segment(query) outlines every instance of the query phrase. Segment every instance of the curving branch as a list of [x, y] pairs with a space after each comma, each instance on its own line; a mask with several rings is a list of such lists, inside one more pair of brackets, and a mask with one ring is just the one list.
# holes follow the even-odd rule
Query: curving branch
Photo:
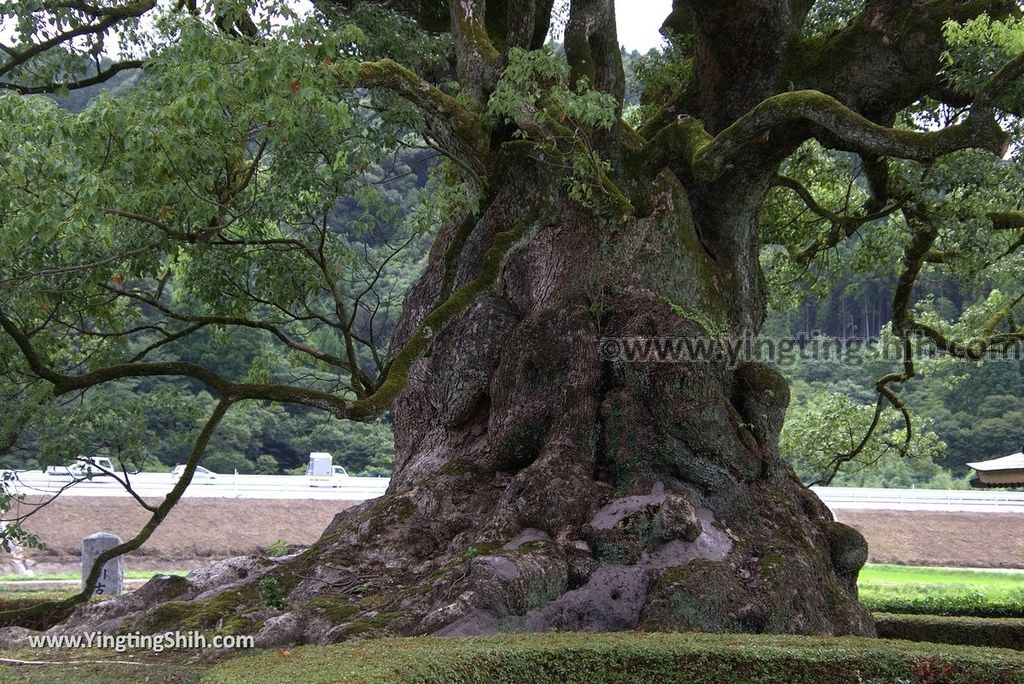
[[907, 131], [879, 125], [850, 109], [834, 98], [818, 91], [795, 91], [769, 97], [716, 136], [711, 137], [697, 120], [685, 118], [661, 130], [643, 149], [649, 157], [648, 172], [656, 172], [671, 162], [682, 161], [699, 181], [711, 182], [721, 176], [742, 153], [758, 148], [771, 149], [773, 137], [798, 127], [808, 127], [841, 142], [845, 148], [864, 154], [894, 157], [918, 161], [929, 161], [958, 150], [980, 148], [1001, 156], [1006, 153], [1010, 138], [990, 115], [972, 112], [964, 122], [933, 132]]
[[154, 242], [135, 249], [128, 250], [87, 263], [56, 267], [42, 269], [35, 271], [18, 274], [5, 279], [0, 279], [0, 286], [8, 285], [15, 282], [37, 278], [66, 275], [84, 271], [88, 271], [148, 252], [160, 244]]
[[[913, 358], [913, 336], [920, 336], [930, 341], [939, 350], [959, 359], [978, 361], [993, 347], [1024, 341], [1024, 328], [1017, 329], [1012, 321], [1013, 312], [1024, 300], [1024, 295], [1019, 296], [993, 313], [976, 339], [965, 342], [949, 338], [935, 327], [915, 319], [911, 301], [914, 286], [926, 263], [935, 261], [935, 243], [939, 234], [937, 225], [932, 224], [917, 206], [904, 211], [914, 232], [904, 252], [903, 267], [894, 292], [892, 325], [894, 334], [900, 341], [903, 358], [903, 367], [901, 371], [890, 373], [876, 381], [877, 400], [873, 419], [861, 441], [847, 453], [836, 455], [827, 473], [814, 484], [826, 485], [831, 482], [843, 464], [850, 462], [864, 451], [877, 431], [883, 411], [889, 405], [899, 411], [905, 423], [905, 438], [899, 448], [899, 456], [907, 456], [913, 437], [913, 423], [909, 408], [892, 386], [907, 382], [917, 374]], [[1014, 328], [1010, 332], [996, 333], [998, 327], [1008, 320]]]
[[137, 549], [147, 541], [182, 497], [192, 478], [210, 440], [234, 401], [222, 397], [203, 427], [194, 444], [182, 475], [161, 503], [155, 507], [144, 504], [151, 513], [151, 517], [139, 532], [132, 538], [100, 553], [94, 560], [81, 592], [63, 600], [42, 602], [25, 609], [0, 612], [0, 619], [15, 617], [23, 619], [31, 616], [47, 614], [55, 611], [66, 610], [87, 602], [94, 592], [104, 565], [108, 561]]
[[52, 385], [54, 397], [124, 379], [144, 377], [185, 377], [201, 382], [226, 401], [258, 400], [298, 404], [324, 410], [339, 418], [361, 421], [372, 420], [388, 409], [395, 398], [405, 388], [412, 364], [429, 350], [436, 335], [475, 301], [476, 297], [496, 282], [505, 257], [518, 243], [537, 216], [536, 208], [531, 208], [521, 221], [507, 231], [498, 233], [484, 256], [481, 274], [454, 292], [425, 316], [411, 336], [386, 365], [372, 392], [353, 400], [330, 392], [292, 385], [243, 383], [232, 382], [203, 366], [189, 362], [132, 362], [116, 364], [73, 375], [61, 372], [49, 366], [32, 343], [31, 337], [0, 308], [0, 329], [10, 337], [34, 375]]
[[96, 8], [96, 13], [84, 12], [97, 19], [96, 23], [85, 23], [57, 34], [48, 39], [21, 49], [5, 49], [10, 58], [0, 65], [0, 76], [4, 76], [35, 58], [56, 47], [84, 36], [102, 34], [126, 19], [139, 17], [156, 7], [157, 0], [141, 0], [136, 2], [118, 7]]
[[1002, 322], [1012, 321], [1013, 312], [1024, 300], [1024, 293], [995, 311], [975, 339], [967, 341], [958, 340], [949, 338], [934, 326], [915, 320], [911, 314], [905, 324], [909, 330], [922, 336], [930, 341], [940, 350], [954, 357], [970, 361], [980, 361], [989, 350], [1000, 345], [1024, 341], [1024, 328], [1015, 328], [1011, 331], [997, 334], [996, 330]]
[[42, 2], [39, 8], [46, 11], [74, 10], [90, 16], [94, 18], [109, 17], [125, 18], [138, 16], [138, 11], [146, 11], [144, 5], [155, 6], [156, 3], [138, 2], [117, 6], [101, 6], [75, 0], [66, 0], [57, 2]]
[[39, 86], [26, 86], [8, 82], [0, 82], [0, 89], [12, 90], [23, 95], [44, 94], [51, 94], [61, 90], [74, 90], [86, 88], [106, 82], [117, 74], [123, 71], [143, 68], [145, 62], [141, 60], [128, 60], [121, 62], [115, 63], [91, 76], [73, 81], [61, 83], [56, 83]]
[[806, 485], [809, 487], [830, 485], [844, 465], [853, 461], [865, 451], [878, 431], [885, 408], [890, 404], [900, 412], [905, 426], [905, 437], [898, 449], [898, 453], [902, 458], [908, 453], [913, 437], [913, 421], [907, 405], [889, 385], [898, 381], [897, 375], [902, 378], [902, 374], [890, 375], [877, 381], [875, 387], [878, 394], [871, 422], [860, 441], [850, 450], [833, 456], [825, 473]]
[[485, 158], [488, 147], [488, 138], [480, 115], [421, 78], [409, 69], [390, 59], [383, 59], [378, 61], [361, 63], [356, 84], [362, 87], [387, 89], [413, 104], [424, 114], [429, 134], [439, 149], [479, 176], [483, 176], [486, 165]]
[[824, 250], [831, 249], [856, 233], [859, 228], [865, 224], [888, 217], [903, 206], [907, 199], [900, 200], [897, 204], [886, 207], [874, 212], [856, 215], [836, 213], [820, 205], [807, 188], [795, 179], [778, 174], [773, 181], [773, 186], [789, 189], [798, 196], [809, 210], [832, 224], [833, 228], [827, 235], [817, 238], [802, 246], [793, 246], [789, 249], [791, 258], [798, 264], [803, 265], [808, 263]]
[[[220, 325], [246, 328], [268, 332], [291, 350], [300, 352], [329, 365], [342, 369], [354, 375], [363, 386], [372, 387], [372, 380], [366, 376], [357, 365], [353, 365], [351, 361], [316, 349], [294, 338], [285, 331], [281, 324], [249, 319], [241, 316], [227, 316], [211, 315], [205, 316], [186, 314], [174, 310], [153, 296], [125, 290], [118, 293], [145, 305], [153, 307], [172, 319], [191, 325], [176, 333], [169, 334], [167, 338], [144, 350], [147, 353], [157, 346], [161, 346], [201, 328], [212, 325], [216, 326]], [[141, 360], [144, 355], [141, 351], [133, 360]], [[343, 327], [351, 330], [351, 321]]]

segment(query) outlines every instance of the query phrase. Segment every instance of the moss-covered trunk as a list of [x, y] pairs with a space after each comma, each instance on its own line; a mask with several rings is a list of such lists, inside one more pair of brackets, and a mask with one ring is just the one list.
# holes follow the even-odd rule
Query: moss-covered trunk
[[[123, 624], [152, 631], [178, 624], [260, 633], [260, 645], [341, 640], [364, 634], [474, 634], [513, 630], [687, 630], [872, 634], [870, 615], [856, 601], [856, 576], [867, 555], [863, 537], [833, 517], [778, 456], [777, 440], [788, 398], [786, 381], [767, 366], [706, 361], [638, 362], [622, 360], [621, 339], [697, 338], [727, 333], [760, 316], [759, 298], [738, 301], [743, 292], [758, 291], [757, 274], [714, 259], [695, 227], [695, 214], [705, 226], [747, 220], [736, 201], [717, 214], [707, 206], [697, 213], [675, 176], [664, 172], [647, 190], [650, 215], [624, 218], [583, 207], [565, 198], [561, 181], [530, 158], [503, 163], [481, 214], [441, 231], [424, 275], [410, 294], [392, 347], [398, 350], [431, 310], [461, 297], [473, 299], [458, 317], [432, 334], [432, 346], [409, 370], [407, 386], [394, 406], [398, 458], [388, 495], [340, 513], [312, 549], [276, 565], [249, 566], [213, 591], [173, 586], [175, 601]], [[283, 613], [260, 596], [271, 589], [287, 599]]]
[[257, 633], [260, 645], [337, 641], [368, 633], [461, 635], [523, 630], [675, 630], [871, 634], [870, 616], [856, 601], [856, 577], [867, 553], [862, 537], [832, 517], [778, 456], [777, 440], [789, 392], [783, 378], [765, 366], [700, 359], [643, 362], [624, 358], [629, 340], [701, 338], [734, 333], [762, 315], [757, 290], [760, 273], [744, 269], [723, 250], [716, 261], [699, 233], [742, 231], [742, 202], [694, 210], [681, 184], [667, 172], [646, 188], [649, 215], [621, 217], [570, 202], [550, 169], [525, 156], [503, 164], [481, 213], [441, 231], [423, 277], [410, 295], [392, 345], [397, 350], [440, 304], [463, 311], [431, 335], [430, 349], [412, 363], [406, 387], [394, 405], [397, 455], [388, 495], [340, 513], [312, 548], [281, 563], [256, 562], [218, 570], [210, 586], [185, 583], [141, 592], [171, 603], [134, 613], [144, 600], [124, 600], [125, 610], [88, 607], [62, 631], [102, 625], [147, 631], [185, 626]]
[[[359, 608], [359, 614], [309, 638], [337, 640], [369, 627], [404, 633], [466, 634], [507, 630], [726, 630], [865, 634], [874, 630], [867, 612], [856, 603], [856, 577], [867, 553], [861, 535], [839, 524], [778, 456], [777, 439], [789, 393], [783, 377], [767, 367], [702, 361], [634, 363], [618, 358], [622, 338], [689, 338], [720, 334], [759, 316], [760, 300], [737, 307], [737, 293], [759, 289], [758, 283], [740, 283], [741, 271], [718, 264], [701, 242], [686, 193], [670, 174], [663, 174], [651, 189], [651, 214], [645, 218], [614, 218], [567, 201], [533, 162], [524, 160], [507, 164], [482, 214], [440, 235], [425, 274], [410, 296], [393, 345], [398, 349], [426, 313], [470, 282], [491, 282], [454, 323], [436, 332], [430, 352], [413, 364], [407, 387], [394, 406], [398, 457], [388, 496], [339, 515], [318, 545], [282, 569], [293, 605], [325, 597]], [[484, 257], [499, 235], [514, 237], [494, 272], [486, 272]], [[742, 221], [735, 204], [719, 216]]]

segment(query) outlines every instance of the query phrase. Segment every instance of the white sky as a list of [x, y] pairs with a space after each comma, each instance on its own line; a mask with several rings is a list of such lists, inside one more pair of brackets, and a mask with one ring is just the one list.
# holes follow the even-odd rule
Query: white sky
[[620, 43], [628, 50], [637, 50], [642, 53], [654, 47], [660, 47], [663, 38], [658, 31], [662, 23], [671, 11], [672, 0], [616, 0], [616, 21]]
[[[616, 0], [616, 20], [620, 43], [628, 50], [637, 50], [643, 53], [652, 48], [661, 46], [662, 38], [659, 32], [660, 26], [671, 10], [672, 0]], [[8, 41], [12, 33], [12, 27], [5, 27], [0, 20], [0, 40]], [[308, 0], [298, 0], [295, 4], [299, 7], [308, 4]]]

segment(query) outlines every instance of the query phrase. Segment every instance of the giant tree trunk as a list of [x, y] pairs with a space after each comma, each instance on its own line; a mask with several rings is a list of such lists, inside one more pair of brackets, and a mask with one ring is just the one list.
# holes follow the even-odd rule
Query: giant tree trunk
[[[866, 543], [857, 532], [837, 522], [778, 455], [778, 437], [788, 399], [787, 382], [768, 366], [697, 359], [641, 362], [619, 359], [615, 340], [755, 334], [764, 318], [764, 292], [758, 260], [757, 213], [781, 163], [806, 139], [860, 154], [871, 194], [864, 217], [894, 201], [885, 157], [927, 161], [970, 146], [1003, 155], [1009, 141], [996, 122], [994, 105], [1001, 90], [1021, 74], [1018, 58], [981, 88], [965, 121], [930, 134], [890, 129], [899, 112], [926, 94], [962, 107], [961, 96], [938, 79], [945, 21], [1007, 11], [1001, 2], [868, 2], [843, 30], [824, 36], [802, 35], [811, 0], [675, 2], [667, 23], [692, 49], [677, 90], [641, 130], [575, 123], [572, 113], [602, 108], [591, 101], [580, 110], [558, 104], [585, 83], [615, 103], [610, 122], [620, 119], [624, 82], [612, 0], [572, 0], [564, 35], [569, 76], [546, 94], [492, 99], [507, 67], [516, 88], [513, 48], [538, 49], [546, 40], [553, 1], [448, 0], [459, 97], [388, 59], [359, 65], [359, 86], [388, 89], [411, 102], [423, 116], [423, 134], [485, 192], [480, 213], [443, 228], [394, 336], [392, 362], [371, 394], [354, 401], [320, 392], [258, 392], [234, 383], [219, 383], [229, 401], [267, 398], [313, 405], [349, 418], [366, 419], [394, 403], [398, 460], [388, 495], [339, 514], [313, 548], [283, 562], [231, 563], [192, 581], [160, 580], [124, 600], [82, 609], [78, 618], [151, 632], [174, 625], [260, 632], [260, 644], [336, 641], [365, 633], [468, 634], [515, 630], [685, 629], [868, 634], [874, 631], [868, 612], [857, 603], [856, 577], [866, 558]], [[609, 170], [595, 185], [617, 197], [613, 209], [582, 206], [568, 198], [566, 169], [581, 150], [598, 149]], [[894, 302], [899, 330], [906, 328], [910, 291], [936, 235], [914, 235]], [[397, 0], [386, 3], [437, 29], [443, 3]], [[75, 383], [51, 371], [41, 376], [66, 390]], [[133, 617], [130, 612], [166, 598], [178, 599]]]
[[[338, 515], [319, 543], [282, 572], [301, 574], [291, 594], [293, 604], [325, 595], [369, 613], [370, 625], [403, 634], [472, 634], [511, 630], [689, 630], [871, 634], [869, 613], [857, 603], [856, 577], [866, 558], [866, 545], [858, 532], [838, 523], [779, 456], [777, 440], [788, 399], [787, 383], [774, 369], [751, 363], [731, 369], [720, 363], [629, 363], [607, 359], [614, 347], [603, 338], [700, 337], [758, 314], [737, 312], [727, 299], [758, 274], [723, 270], [702, 246], [685, 192], [668, 172], [657, 178], [648, 218], [611, 219], [566, 200], [535, 162], [524, 158], [507, 164], [482, 215], [443, 233], [410, 297], [393, 346], [398, 347], [429, 310], [468, 283], [492, 280], [457, 321], [437, 332], [431, 350], [410, 369], [408, 386], [394, 407], [398, 456], [387, 496]], [[317, 639], [338, 640], [358, 631], [348, 619]], [[738, 219], [733, 205], [720, 215]]]
[[[718, 263], [702, 243], [694, 222], [742, 231], [755, 218], [739, 200], [693, 212], [686, 192], [673, 175], [664, 171], [647, 190], [648, 216], [621, 218], [567, 200], [563, 182], [544, 163], [520, 155], [503, 161], [481, 214], [441, 231], [425, 273], [410, 295], [392, 346], [397, 349], [440, 303], [471, 299], [458, 318], [432, 333], [432, 347], [409, 368], [407, 385], [394, 406], [398, 460], [387, 495], [340, 513], [315, 545], [283, 563], [229, 564], [194, 582], [158, 581], [122, 600], [86, 607], [60, 631], [115, 627], [154, 632], [178, 626], [257, 632], [259, 645], [337, 641], [369, 633], [462, 635], [521, 630], [687, 630], [872, 634], [870, 614], [857, 603], [856, 578], [866, 558], [866, 543], [857, 532], [837, 522], [778, 455], [777, 440], [789, 396], [785, 379], [767, 366], [706, 361], [638, 363], [612, 359], [608, 340], [620, 338], [692, 338], [737, 329], [761, 317], [756, 270]], [[267, 584], [286, 595], [286, 614], [267, 607]]]

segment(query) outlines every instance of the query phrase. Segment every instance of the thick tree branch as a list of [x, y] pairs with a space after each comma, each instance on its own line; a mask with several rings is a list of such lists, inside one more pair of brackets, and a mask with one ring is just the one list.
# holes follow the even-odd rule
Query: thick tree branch
[[487, 0], [448, 0], [451, 23], [451, 34], [455, 44], [456, 66], [460, 82], [470, 101], [482, 107], [498, 81], [500, 70], [501, 55], [488, 34], [486, 23]]
[[770, 151], [773, 137], [797, 126], [811, 125], [842, 141], [844, 147], [863, 153], [921, 161], [928, 161], [952, 152], [969, 148], [980, 148], [1001, 156], [1006, 152], [1010, 139], [990, 115], [971, 113], [965, 122], [933, 132], [915, 132], [878, 125], [850, 109], [834, 98], [817, 91], [794, 91], [770, 97], [713, 138], [695, 120], [683, 119], [664, 129], [644, 147], [644, 153], [652, 160], [648, 165], [649, 171], [655, 171], [672, 162], [683, 161], [699, 180], [712, 181], [720, 176], [741, 153], [760, 146]]
[[998, 20], [1016, 12], [1015, 3], [998, 0], [881, 0], [866, 2], [863, 10], [845, 29], [834, 34], [793, 42], [778, 85], [791, 84], [798, 88], [811, 88], [830, 94], [867, 118], [879, 123], [891, 123], [897, 113], [927, 94], [941, 94], [945, 89], [941, 73], [943, 52], [947, 49], [942, 28], [948, 20], [964, 22], [986, 13]]
[[156, 0], [141, 0], [141, 1], [118, 7], [105, 8], [104, 14], [95, 16], [101, 19], [93, 24], [83, 24], [69, 30], [57, 34], [48, 39], [20, 50], [15, 49], [8, 52], [10, 59], [0, 65], [0, 76], [6, 75], [15, 69], [53, 48], [78, 38], [88, 35], [100, 35], [127, 18], [136, 18], [153, 9], [157, 5]]
[[379, 61], [361, 63], [357, 83], [362, 87], [388, 89], [417, 106], [424, 115], [430, 135], [441, 150], [479, 175], [483, 173], [488, 142], [481, 116], [422, 79], [410, 70], [388, 58]]
[[138, 16], [139, 7], [148, 3], [134, 3], [117, 6], [100, 6], [75, 0], [66, 0], [62, 2], [43, 2], [39, 8], [47, 11], [74, 10], [93, 17], [119, 17], [124, 18]]
[[991, 212], [987, 213], [987, 217], [992, 223], [994, 229], [1001, 230], [1019, 229], [1024, 228], [1024, 211], [1010, 211], [1006, 212]]
[[900, 207], [903, 203], [866, 214], [852, 215], [837, 213], [827, 209], [819, 204], [808, 189], [797, 180], [786, 176], [778, 175], [773, 182], [774, 187], [787, 188], [795, 193], [811, 211], [834, 224], [857, 227], [866, 223], [884, 218], [890, 215]]
[[500, 33], [507, 48], [518, 47], [529, 50], [539, 49], [544, 45], [549, 29], [554, 0], [488, 0], [487, 22], [493, 33], [496, 24], [500, 22]]
[[123, 71], [142, 68], [145, 62], [141, 60], [129, 60], [115, 63], [106, 68], [99, 71], [93, 76], [63, 83], [56, 83], [39, 86], [25, 86], [14, 83], [0, 82], [0, 89], [12, 90], [24, 95], [41, 94], [51, 94], [63, 89], [74, 90], [85, 88], [103, 83], [107, 81], [117, 74]]
[[894, 290], [892, 329], [895, 336], [902, 339], [906, 338], [910, 332], [910, 323], [912, 319], [912, 298], [914, 286], [924, 266], [926, 257], [938, 238], [939, 230], [937, 224], [926, 220], [922, 221], [911, 212], [908, 216], [908, 222], [915, 230], [904, 252], [903, 267]]
[[625, 88], [625, 79], [618, 40], [613, 0], [572, 0], [565, 35], [565, 53], [571, 69], [571, 77], [574, 84], [584, 77], [593, 89], [612, 94], [617, 107], [621, 109]]

